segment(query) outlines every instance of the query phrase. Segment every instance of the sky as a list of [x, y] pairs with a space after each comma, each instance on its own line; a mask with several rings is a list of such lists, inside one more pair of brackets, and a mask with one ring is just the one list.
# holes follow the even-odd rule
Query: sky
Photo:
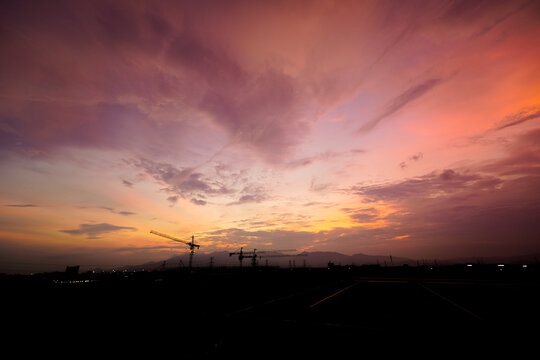
[[3, 1], [0, 26], [0, 272], [49, 271], [71, 265], [107, 267], [163, 260], [188, 251], [185, 245], [149, 233], [153, 229], [188, 241], [193, 234], [201, 252], [230, 251], [245, 248], [380, 254], [426, 260], [540, 253], [540, 1], [411, 1], [25, 1]]

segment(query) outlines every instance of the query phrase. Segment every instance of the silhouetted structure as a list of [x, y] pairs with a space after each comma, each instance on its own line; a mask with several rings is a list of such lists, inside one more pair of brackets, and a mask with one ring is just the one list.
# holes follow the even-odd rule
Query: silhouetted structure
[[77, 275], [79, 271], [80, 266], [78, 265], [76, 266], [67, 266], [65, 271], [66, 275]]
[[174, 237], [167, 234], [162, 233], [152, 230], [151, 229], [150, 233], [156, 235], [170, 239], [174, 241], [180, 242], [185, 244], [189, 246], [189, 252], [190, 256], [189, 261], [189, 269], [193, 268], [192, 267], [192, 260], [195, 249], [195, 248], [199, 249], [201, 245], [195, 243], [194, 239], [194, 235], [192, 235], [191, 240], [191, 242]]
[[[240, 250], [241, 251], [229, 253], [229, 256], [238, 255], [239, 263], [242, 268], [242, 263], [244, 258], [252, 258], [252, 266], [255, 267], [257, 266], [257, 258], [283, 257], [287, 257], [306, 256], [305, 254], [290, 255], [286, 254], [281, 254], [281, 252], [294, 251], [294, 249], [290, 250], [275, 250], [263, 251], [257, 252], [257, 249], [253, 249], [253, 253], [246, 253], [243, 251], [243, 247], [241, 247]], [[291, 267], [289, 260], [289, 268]], [[268, 254], [266, 255], [259, 255], [261, 254]], [[268, 262], [265, 263], [268, 265]]]

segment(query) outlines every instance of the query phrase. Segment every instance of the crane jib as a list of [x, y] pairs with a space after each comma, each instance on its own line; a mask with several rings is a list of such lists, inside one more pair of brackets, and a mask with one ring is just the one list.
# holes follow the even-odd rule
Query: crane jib
[[200, 248], [200, 245], [193, 242], [190, 242], [185, 240], [179, 239], [170, 235], [162, 233], [157, 231], [151, 230], [150, 233], [156, 235], [167, 238], [171, 240], [183, 243], [191, 247], [196, 247], [197, 249]]

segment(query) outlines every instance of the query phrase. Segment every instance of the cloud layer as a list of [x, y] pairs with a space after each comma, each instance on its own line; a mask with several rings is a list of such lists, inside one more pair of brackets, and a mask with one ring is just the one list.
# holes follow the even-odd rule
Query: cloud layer
[[412, 257], [449, 257], [473, 253], [534, 252], [535, 221], [538, 217], [540, 94], [539, 46], [532, 46], [540, 36], [538, 1], [378, 1], [374, 2], [294, 1], [281, 2], [225, 1], [57, 1], [52, 4], [29, 0], [7, 2], [0, 13], [0, 165], [2, 241], [28, 249], [37, 244], [60, 252], [57, 238], [61, 230], [64, 250], [81, 245], [80, 237], [99, 240], [111, 249], [136, 248], [137, 259], [164, 255], [147, 235], [149, 226], [172, 234], [199, 234], [208, 252], [233, 244], [357, 252], [390, 253]]

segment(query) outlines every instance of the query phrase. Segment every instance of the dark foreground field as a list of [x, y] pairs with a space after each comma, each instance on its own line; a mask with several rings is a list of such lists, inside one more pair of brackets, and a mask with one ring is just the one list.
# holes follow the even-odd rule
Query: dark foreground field
[[1, 278], [3, 308], [4, 350], [14, 348], [18, 357], [55, 355], [118, 358], [140, 357], [211, 358], [258, 358], [331, 357], [398, 356], [439, 357], [447, 355], [484, 355], [510, 351], [514, 355], [537, 348], [540, 322], [540, 286], [537, 269], [533, 267], [516, 270], [491, 268], [480, 273], [458, 268], [433, 270], [428, 268], [359, 268], [350, 269], [200, 269], [191, 273], [176, 271], [144, 273], [85, 274], [69, 276], [65, 274], [42, 274], [38, 276], [5, 276]]

